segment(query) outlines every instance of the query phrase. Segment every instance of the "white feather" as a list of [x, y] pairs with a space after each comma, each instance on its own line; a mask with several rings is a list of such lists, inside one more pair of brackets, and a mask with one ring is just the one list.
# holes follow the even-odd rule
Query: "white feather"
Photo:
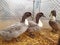
[[43, 26], [43, 24], [39, 18], [38, 26], [41, 27]]
[[56, 17], [51, 14], [50, 16], [50, 20], [53, 21], [57, 20], [56, 19]]
[[25, 19], [25, 24], [28, 25], [28, 21], [29, 20]]

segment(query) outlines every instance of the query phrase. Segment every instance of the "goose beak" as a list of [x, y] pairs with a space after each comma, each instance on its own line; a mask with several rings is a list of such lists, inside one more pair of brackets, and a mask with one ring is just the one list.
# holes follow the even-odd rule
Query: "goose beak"
[[50, 14], [49, 17], [53, 15], [51, 14]]
[[46, 17], [46, 16], [43, 15], [43, 17], [47, 18]]
[[41, 18], [42, 19], [46, 19], [47, 17], [43, 15]]
[[34, 17], [32, 16], [31, 16], [32, 18]]
[[47, 19], [47, 17], [43, 15], [42, 19]]
[[50, 18], [51, 13], [49, 16]]

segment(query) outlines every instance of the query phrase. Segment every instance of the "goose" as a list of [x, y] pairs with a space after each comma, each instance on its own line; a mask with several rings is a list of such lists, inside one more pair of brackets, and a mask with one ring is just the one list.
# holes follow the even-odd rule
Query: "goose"
[[28, 33], [29, 31], [29, 35], [28, 36], [32, 38], [34, 38], [36, 36], [32, 33], [35, 31], [40, 30], [43, 26], [43, 24], [41, 20], [40, 19], [41, 17], [45, 17], [43, 13], [42, 12], [38, 12], [40, 13], [37, 13], [35, 20], [37, 21], [33, 22], [35, 21], [28, 21], [29, 25], [29, 27], [27, 31]]
[[17, 38], [22, 34], [28, 29], [28, 23], [27, 18], [31, 16], [31, 13], [30, 12], [26, 12], [26, 14], [25, 12], [22, 18], [21, 22], [17, 22], [17, 23], [10, 26], [5, 29], [1, 30], [0, 31], [0, 35], [5, 41], [9, 41], [13, 39], [16, 39], [17, 42], [19, 40]]
[[49, 24], [51, 26], [52, 30], [52, 32], [56, 33], [57, 32], [60, 30], [59, 26], [60, 28], [59, 24], [60, 25], [56, 20], [56, 11], [54, 10], [52, 10], [50, 15], [48, 16], [50, 17]]

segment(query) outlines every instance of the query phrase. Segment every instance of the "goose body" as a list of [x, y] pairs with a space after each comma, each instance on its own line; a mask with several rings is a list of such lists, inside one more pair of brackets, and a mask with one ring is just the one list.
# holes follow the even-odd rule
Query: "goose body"
[[43, 24], [41, 20], [39, 19], [38, 25], [37, 23], [33, 21], [29, 21], [28, 24], [29, 22], [29, 29], [30, 31], [34, 30], [32, 31], [40, 30], [43, 26]]
[[43, 24], [41, 20], [40, 19], [40, 15], [42, 18], [43, 14], [44, 13], [39, 13], [37, 14], [35, 20], [36, 18], [36, 22], [32, 21], [28, 21], [29, 25], [28, 31], [30, 35], [29, 36], [33, 38], [34, 36], [33, 32], [36, 31], [42, 30], [41, 29], [43, 26]]
[[60, 25], [56, 20], [56, 11], [54, 9], [52, 12], [51, 10], [50, 21], [49, 19], [49, 24], [53, 30], [51, 31], [56, 32], [59, 30], [60, 30], [60, 27], [59, 29]]
[[10, 26], [6, 29], [0, 31], [0, 34], [2, 37], [3, 38], [6, 40], [12, 40], [13, 38], [17, 38], [18, 37], [27, 30], [28, 26], [23, 23], [17, 22], [19, 23], [14, 24]]
[[9, 41], [13, 39], [13, 38], [17, 38], [18, 37], [28, 29], [28, 23], [26, 19], [27, 18], [32, 15], [31, 14], [29, 11], [27, 14], [27, 12], [23, 15], [22, 20], [21, 22], [18, 22], [10, 26], [5, 29], [0, 31], [0, 36], [7, 41]]
[[43, 26], [43, 24], [41, 20], [40, 19], [40, 18], [45, 16], [44, 15], [41, 11], [39, 14], [38, 12], [35, 19], [36, 21], [37, 22], [31, 21], [28, 22], [30, 27], [29, 28], [31, 27], [31, 29], [38, 30], [40, 30]]
[[38, 30], [39, 30], [40, 26], [39, 28], [38, 24], [33, 21], [29, 21], [28, 24], [29, 22], [29, 26], [28, 30], [32, 32]]
[[60, 24], [58, 22], [54, 21], [49, 21], [49, 24], [54, 31], [56, 31], [60, 30], [59, 25], [60, 27]]

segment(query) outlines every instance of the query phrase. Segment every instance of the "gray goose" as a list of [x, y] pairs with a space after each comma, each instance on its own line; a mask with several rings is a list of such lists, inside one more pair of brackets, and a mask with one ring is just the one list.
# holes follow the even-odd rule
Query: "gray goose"
[[41, 20], [40, 19], [41, 17], [45, 17], [43, 13], [41, 12], [39, 13], [37, 13], [36, 18], [35, 17], [36, 22], [32, 21], [28, 21], [29, 25], [29, 27], [27, 31], [29, 32], [29, 35], [28, 36], [32, 38], [36, 37], [35, 36], [33, 33], [33, 31], [37, 31], [41, 29], [43, 26], [43, 24]]
[[10, 26], [3, 30], [0, 30], [0, 35], [5, 41], [9, 41], [13, 39], [17, 39], [15, 40], [18, 41], [17, 38], [22, 34], [28, 29], [28, 25], [27, 18], [31, 16], [31, 13], [30, 12], [26, 12], [26, 14], [25, 12], [22, 18], [22, 21], [21, 22], [17, 22], [17, 23]]
[[56, 32], [60, 30], [60, 25], [56, 20], [56, 11], [54, 10], [52, 10], [50, 15], [49, 18], [50, 16], [49, 25], [51, 26], [52, 30], [52, 32], [56, 33]]

